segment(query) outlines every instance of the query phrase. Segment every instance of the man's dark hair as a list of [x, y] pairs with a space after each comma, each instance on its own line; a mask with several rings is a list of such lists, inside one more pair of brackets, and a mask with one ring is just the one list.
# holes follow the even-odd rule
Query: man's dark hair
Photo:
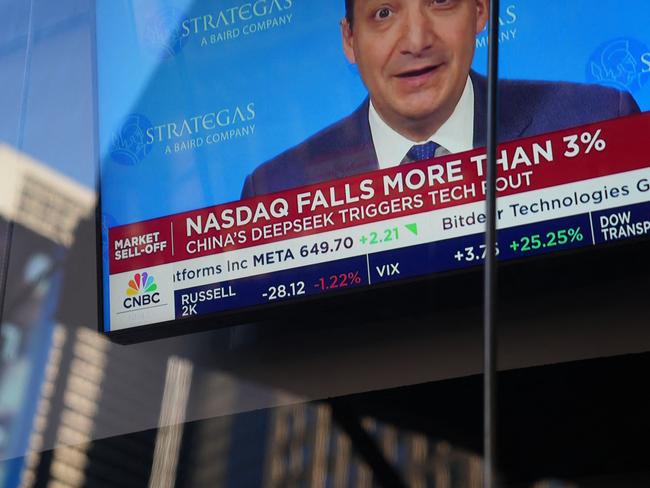
[[351, 28], [353, 24], [353, 18], [354, 0], [345, 0], [345, 16], [349, 24]]

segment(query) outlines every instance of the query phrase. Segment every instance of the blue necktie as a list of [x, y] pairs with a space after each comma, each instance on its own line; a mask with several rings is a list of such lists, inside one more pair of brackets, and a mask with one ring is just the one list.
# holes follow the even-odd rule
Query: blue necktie
[[422, 144], [412, 146], [410, 150], [407, 153], [401, 164], [409, 163], [422, 160], [427, 160], [435, 157], [435, 152], [440, 146], [436, 143], [430, 140], [429, 142]]

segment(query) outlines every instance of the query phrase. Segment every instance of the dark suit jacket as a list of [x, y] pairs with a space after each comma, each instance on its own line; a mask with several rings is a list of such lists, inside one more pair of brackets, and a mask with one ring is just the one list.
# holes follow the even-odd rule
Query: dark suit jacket
[[[632, 114], [640, 111], [633, 98], [627, 93], [599, 86], [570, 83], [519, 81], [502, 80], [499, 85], [499, 141], [503, 142]], [[349, 116], [317, 133], [302, 143], [256, 168], [246, 179], [242, 193], [243, 198], [265, 194], [379, 169], [368, 120], [368, 98], [358, 109]], [[487, 82], [485, 78], [472, 71], [471, 75], [474, 91], [474, 148], [486, 145]]]

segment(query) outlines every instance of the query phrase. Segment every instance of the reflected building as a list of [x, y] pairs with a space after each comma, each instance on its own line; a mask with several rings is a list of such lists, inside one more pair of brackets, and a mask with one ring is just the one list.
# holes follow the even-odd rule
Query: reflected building
[[73, 241], [75, 231], [80, 220], [90, 214], [94, 207], [96, 198], [94, 192], [9, 146], [0, 144], [0, 161], [2, 165], [2, 177], [0, 181], [0, 217], [7, 222], [12, 222], [63, 247], [70, 247]]
[[[355, 430], [349, 436], [333, 418], [332, 407], [326, 403], [316, 403], [277, 408], [272, 414], [270, 433], [268, 442], [264, 484], [264, 488], [297, 487], [307, 487], [368, 488], [377, 486], [403, 486], [418, 488], [434, 487], [439, 488], [480, 488], [482, 484], [482, 464], [479, 457], [463, 450], [454, 449], [445, 441], [433, 441], [420, 433], [407, 431], [369, 417], [362, 418], [360, 422], [360, 432]], [[391, 478], [384, 477], [387, 470], [392, 470]]]
[[9, 146], [0, 144], [0, 164], [2, 171], [0, 182], [0, 303], [2, 347], [0, 357], [0, 454], [15, 461], [4, 464], [0, 473], [0, 482], [15, 483], [21, 471], [21, 461], [16, 456], [25, 452], [30, 444], [37, 446], [43, 441], [42, 436], [51, 406], [51, 400], [60, 370], [67, 331], [53, 322], [66, 252], [73, 242], [75, 230], [81, 218], [91, 213], [95, 203], [95, 196], [93, 192]]

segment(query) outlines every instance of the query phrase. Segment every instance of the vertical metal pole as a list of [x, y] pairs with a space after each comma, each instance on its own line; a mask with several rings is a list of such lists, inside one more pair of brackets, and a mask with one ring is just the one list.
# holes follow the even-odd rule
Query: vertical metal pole
[[486, 242], [486, 256], [484, 280], [484, 487], [491, 488], [496, 485], [496, 393], [497, 355], [496, 338], [497, 334], [496, 313], [497, 290], [496, 229], [496, 164], [498, 115], [498, 62], [499, 40], [499, 0], [490, 0], [489, 17], [489, 25], [487, 121], [487, 174], [486, 211], [487, 217], [485, 238]]

